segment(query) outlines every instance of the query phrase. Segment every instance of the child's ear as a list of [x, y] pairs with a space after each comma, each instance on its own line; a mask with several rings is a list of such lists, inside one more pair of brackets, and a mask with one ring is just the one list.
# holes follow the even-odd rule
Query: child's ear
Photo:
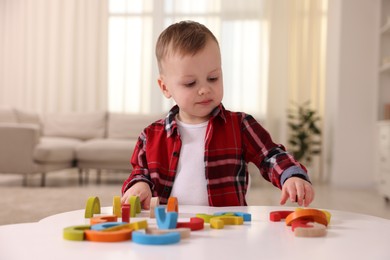
[[171, 99], [171, 94], [170, 94], [168, 89], [164, 82], [163, 78], [160, 76], [157, 81], [158, 81], [158, 84], [164, 96], [169, 99], [170, 97]]

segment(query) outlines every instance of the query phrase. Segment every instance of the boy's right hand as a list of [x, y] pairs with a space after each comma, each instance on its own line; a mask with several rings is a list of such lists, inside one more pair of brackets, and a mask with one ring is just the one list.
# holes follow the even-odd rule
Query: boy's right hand
[[121, 203], [124, 204], [124, 203], [128, 203], [130, 197], [133, 196], [137, 196], [140, 198], [141, 204], [143, 209], [149, 209], [150, 207], [150, 202], [152, 195], [149, 185], [145, 182], [140, 181], [136, 183], [126, 191], [123, 195], [121, 199]]

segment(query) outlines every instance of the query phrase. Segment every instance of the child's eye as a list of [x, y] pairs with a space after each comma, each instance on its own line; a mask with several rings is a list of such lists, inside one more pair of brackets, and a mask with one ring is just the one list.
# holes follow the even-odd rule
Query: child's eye
[[191, 87], [195, 85], [196, 83], [196, 81], [194, 81], [189, 83], [183, 84], [187, 87]]
[[207, 79], [209, 80], [207, 81], [214, 82], [218, 80], [218, 77], [211, 77]]

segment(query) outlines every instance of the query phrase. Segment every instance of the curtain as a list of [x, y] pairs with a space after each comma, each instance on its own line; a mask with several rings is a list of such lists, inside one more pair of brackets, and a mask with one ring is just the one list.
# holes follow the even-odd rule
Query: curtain
[[32, 110], [38, 112], [62, 112], [107, 110], [107, 0], [1, 0], [0, 6], [0, 105], [9, 106]]

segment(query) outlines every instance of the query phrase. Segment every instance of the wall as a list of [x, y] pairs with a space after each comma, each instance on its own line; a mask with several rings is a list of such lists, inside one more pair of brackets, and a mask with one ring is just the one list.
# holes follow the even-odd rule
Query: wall
[[325, 153], [326, 157], [324, 169], [328, 174], [331, 184], [339, 186], [368, 187], [374, 185], [374, 141], [376, 97], [376, 83], [378, 39], [378, 29], [377, 18], [379, 14], [379, 0], [329, 0], [329, 30], [328, 37], [329, 50], [327, 55], [328, 59], [328, 70], [326, 100], [327, 110], [325, 136]]

